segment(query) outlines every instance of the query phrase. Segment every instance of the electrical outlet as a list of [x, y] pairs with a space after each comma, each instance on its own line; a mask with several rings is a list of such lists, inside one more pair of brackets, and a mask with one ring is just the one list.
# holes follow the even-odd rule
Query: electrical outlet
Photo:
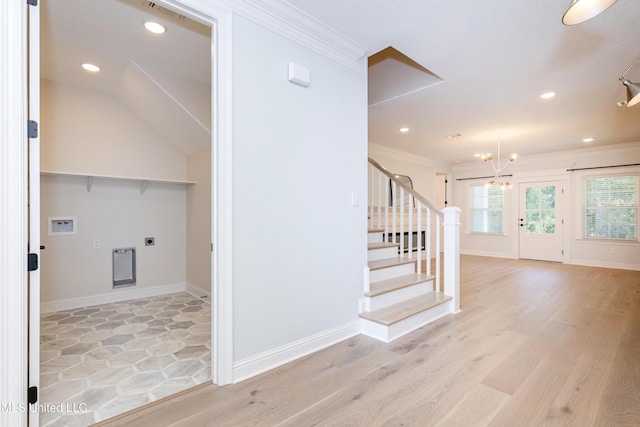
[[92, 243], [93, 248], [95, 249], [99, 249], [101, 246], [101, 241], [98, 239], [94, 239]]

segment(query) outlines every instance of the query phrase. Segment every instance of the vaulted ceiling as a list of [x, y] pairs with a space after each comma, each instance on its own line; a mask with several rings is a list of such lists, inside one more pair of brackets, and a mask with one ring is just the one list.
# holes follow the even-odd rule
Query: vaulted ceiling
[[[370, 71], [369, 142], [452, 164], [473, 162], [475, 153], [494, 151], [499, 141], [503, 150], [523, 155], [620, 143], [638, 143], [640, 148], [640, 107], [621, 107], [616, 104], [625, 99], [625, 90], [618, 79], [640, 52], [640, 0], [620, 0], [602, 14], [585, 23], [570, 27], [562, 25], [561, 18], [571, 0], [493, 1], [464, 0], [288, 0], [292, 4], [365, 47], [369, 57], [391, 46], [409, 58], [395, 62], [377, 61]], [[209, 101], [211, 61], [210, 29], [143, 0], [59, 0], [42, 2], [42, 76], [47, 79], [112, 94], [186, 153], [196, 150], [211, 132]], [[148, 16], [167, 24], [168, 32], [160, 36], [149, 35], [141, 25]], [[89, 75], [78, 66], [85, 61], [101, 63], [102, 71], [97, 75]], [[631, 81], [640, 82], [640, 63], [625, 76]], [[188, 139], [175, 134], [176, 127], [188, 129]], [[553, 99], [540, 99], [541, 93], [556, 91]], [[178, 126], [167, 126], [169, 116], [180, 122]], [[410, 129], [405, 133], [398, 132], [402, 126]], [[592, 142], [582, 142], [587, 137], [595, 138]]]
[[[211, 144], [211, 47], [210, 28], [148, 1], [137, 0], [54, 0], [41, 2], [41, 77], [61, 84], [70, 85], [89, 91], [98, 91], [114, 96], [120, 103], [186, 155], [193, 153]], [[142, 25], [147, 20], [159, 22], [167, 28], [166, 33], [160, 35], [149, 33]], [[90, 73], [81, 68], [81, 64], [86, 62], [101, 66], [99, 73]]]

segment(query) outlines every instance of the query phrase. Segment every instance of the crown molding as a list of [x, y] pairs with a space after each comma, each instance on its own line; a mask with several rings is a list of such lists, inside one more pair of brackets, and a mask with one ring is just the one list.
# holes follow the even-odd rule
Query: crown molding
[[320, 21], [283, 0], [243, 0], [234, 2], [229, 5], [235, 13], [277, 33], [334, 61], [360, 73], [365, 73], [366, 65], [362, 61], [368, 50]]
[[435, 161], [431, 159], [411, 153], [374, 143], [368, 143], [369, 155], [375, 159], [375, 154], [376, 152], [393, 158], [397, 160], [415, 164], [421, 166], [426, 166], [434, 168], [437, 172], [444, 173], [451, 173], [451, 167], [448, 163]]

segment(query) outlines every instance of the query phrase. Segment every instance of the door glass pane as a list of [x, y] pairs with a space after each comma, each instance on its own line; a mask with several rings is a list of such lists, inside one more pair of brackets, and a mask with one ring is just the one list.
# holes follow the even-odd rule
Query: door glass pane
[[526, 188], [525, 195], [525, 212], [526, 220], [525, 229], [526, 233], [535, 234], [554, 234], [556, 222], [555, 213], [555, 200], [556, 190], [555, 186], [548, 186], [546, 187], [532, 187]]
[[533, 209], [538, 209], [540, 205], [540, 188], [532, 187], [526, 189], [526, 210]]
[[538, 210], [527, 210], [526, 215], [526, 233], [539, 233], [539, 227], [540, 219]]
[[549, 186], [541, 189], [541, 208], [546, 209], [555, 209], [555, 186]]

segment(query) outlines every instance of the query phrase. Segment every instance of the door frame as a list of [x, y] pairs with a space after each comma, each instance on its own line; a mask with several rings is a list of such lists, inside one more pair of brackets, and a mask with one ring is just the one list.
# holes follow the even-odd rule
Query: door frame
[[23, 427], [27, 425], [26, 403], [27, 395], [27, 288], [28, 284], [27, 275], [27, 171], [27, 141], [26, 122], [28, 118], [27, 109], [27, 3], [15, 1], [0, 2], [0, 43], [8, 49], [3, 49], [0, 63], [0, 90], [5, 100], [0, 107], [0, 127], [2, 134], [0, 138], [0, 190], [3, 210], [0, 214], [0, 234], [3, 240], [0, 249], [0, 349], [4, 362], [0, 366], [0, 375], [5, 385], [0, 388], [0, 403], [5, 405], [0, 413], [0, 425]]
[[[36, 254], [40, 264], [40, 133], [28, 139], [28, 199], [29, 203], [28, 212], [28, 250], [30, 254]], [[28, 273], [28, 388], [35, 387], [39, 390], [40, 384], [40, 268]], [[29, 58], [28, 73], [28, 110], [29, 118], [40, 125], [40, 8], [36, 6], [28, 7], [28, 54]], [[28, 413], [28, 423], [30, 427], [39, 427], [39, 420], [38, 401]]]
[[564, 203], [570, 199], [569, 188], [569, 181], [567, 176], [551, 175], [543, 178], [524, 178], [517, 181], [517, 196], [513, 198], [514, 217], [515, 227], [517, 237], [514, 241], [514, 250], [515, 258], [520, 259], [520, 249], [521, 237], [519, 219], [521, 214], [520, 210], [521, 206], [520, 202], [521, 190], [523, 186], [531, 184], [556, 183], [560, 186], [562, 200], [561, 203], [561, 218], [562, 234], [561, 239], [563, 247], [562, 258], [561, 263], [566, 263], [569, 258], [568, 235], [566, 231], [570, 225], [569, 219], [571, 214], [569, 203]]
[[213, 383], [221, 386], [233, 383], [233, 239], [233, 198], [232, 115], [232, 96], [231, 87], [232, 65], [232, 13], [225, 1], [211, 0], [206, 4], [195, 0], [160, 0], [158, 3], [211, 27], [212, 57], [211, 77], [212, 87], [212, 139], [211, 143], [212, 191], [211, 203], [212, 221], [212, 282], [211, 297], [212, 319], [211, 329], [212, 341], [211, 362]]
[[[0, 374], [6, 386], [0, 389], [0, 402], [11, 405], [10, 410], [0, 412], [0, 425], [27, 426], [28, 344], [28, 275], [27, 271], [28, 219], [27, 193], [28, 179], [27, 126], [27, 33], [28, 29], [27, 12], [27, 2], [0, 2], [0, 42], [9, 47], [3, 53], [0, 70], [0, 88], [5, 98], [5, 107], [0, 112], [0, 127], [3, 136], [0, 140], [0, 186], [5, 207], [0, 218], [0, 233], [3, 237], [3, 243], [0, 247], [0, 273], [2, 294], [0, 300], [0, 351], [5, 361], [0, 368]], [[212, 297], [212, 379], [218, 386], [233, 383], [233, 301], [232, 297], [233, 263], [233, 220], [232, 106], [231, 80], [232, 72], [231, 40], [232, 36], [232, 16], [230, 6], [224, 1], [212, 0], [205, 5], [195, 0], [161, 0], [164, 4], [212, 27], [212, 42], [215, 49], [212, 67], [212, 110], [214, 131], [212, 135]]]

